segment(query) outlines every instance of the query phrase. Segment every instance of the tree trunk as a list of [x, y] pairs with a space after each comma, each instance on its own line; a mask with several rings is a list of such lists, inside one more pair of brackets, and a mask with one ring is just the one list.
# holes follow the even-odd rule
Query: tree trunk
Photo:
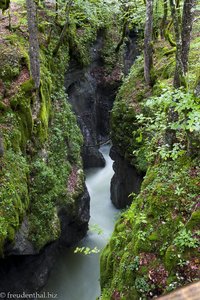
[[128, 21], [124, 21], [123, 27], [122, 30], [122, 35], [120, 40], [115, 50], [116, 53], [118, 53], [120, 49], [120, 48], [122, 45], [124, 41], [125, 35], [126, 37], [127, 22]]
[[58, 0], [56, 0], [55, 7], [56, 16], [55, 18], [56, 24], [58, 20]]
[[195, 1], [196, 0], [185, 0], [184, 3], [183, 9], [182, 24], [182, 64], [183, 62], [184, 73], [187, 73], [188, 69], [188, 60], [190, 45], [191, 36], [193, 21], [193, 15], [192, 8], [194, 7]]
[[[171, 13], [173, 22], [176, 41], [176, 66], [174, 78], [174, 88], [180, 88], [181, 86], [186, 87], [185, 75], [188, 69], [188, 59], [190, 44], [192, 26], [193, 18], [192, 14], [192, 10], [195, 0], [185, 0], [184, 2], [183, 11], [182, 22], [181, 21], [181, 17], [179, 1], [174, 2], [174, 0], [170, 0]], [[167, 128], [165, 136], [166, 142], [172, 150], [173, 145], [177, 142], [176, 135], [176, 131], [170, 128]], [[179, 117], [177, 112], [171, 107], [168, 113], [168, 122], [169, 124], [177, 121]], [[188, 133], [188, 153], [192, 153], [190, 139], [190, 133]], [[182, 23], [182, 31], [181, 28], [181, 23]]]
[[3, 136], [1, 132], [0, 135], [0, 158], [4, 156], [4, 149], [3, 140]]
[[[184, 73], [182, 61], [182, 48], [181, 35], [181, 31], [180, 26], [181, 28], [180, 20], [179, 1], [178, 1], [170, 0], [171, 13], [173, 24], [175, 34], [176, 44], [176, 64], [173, 84], [175, 88], [179, 88], [183, 85]], [[172, 149], [174, 144], [177, 141], [176, 136], [176, 132], [173, 128], [172, 130], [170, 127], [166, 129], [165, 139], [167, 144], [168, 144], [170, 149]], [[173, 107], [170, 107], [168, 113], [168, 124], [170, 124], [178, 120], [178, 116], [177, 112], [175, 112]]]
[[40, 84], [40, 69], [39, 50], [38, 34], [37, 21], [37, 17], [36, 6], [34, 0], [26, 0], [27, 12], [28, 25], [29, 37], [29, 49], [30, 65], [31, 75], [33, 79], [35, 84], [35, 87], [38, 91]]
[[150, 86], [151, 84], [152, 86], [152, 78], [151, 73], [153, 65], [153, 48], [152, 44], [153, 26], [153, 0], [147, 0], [146, 3], [146, 19], [144, 37], [144, 75], [146, 83]]
[[59, 49], [63, 42], [67, 29], [69, 25], [69, 19], [70, 9], [72, 5], [73, 1], [74, 0], [69, 0], [67, 4], [66, 11], [66, 20], [63, 28], [59, 39], [57, 44], [54, 50], [53, 51], [53, 56], [57, 56], [55, 55], [57, 54]]
[[179, 11], [178, 13], [179, 7], [176, 6], [174, 0], [170, 0], [171, 13], [172, 17], [175, 35], [176, 43], [176, 48], [177, 46], [176, 53], [176, 65], [174, 79], [174, 87], [177, 88], [182, 87], [180, 86], [185, 86], [185, 82], [183, 65], [182, 60], [182, 49], [181, 30], [181, 25], [179, 21]]
[[168, 2], [167, 0], [163, 0], [163, 11], [164, 9], [163, 14], [163, 16], [161, 26], [161, 38], [163, 39], [165, 35], [164, 33], [166, 29], [167, 23], [168, 7]]

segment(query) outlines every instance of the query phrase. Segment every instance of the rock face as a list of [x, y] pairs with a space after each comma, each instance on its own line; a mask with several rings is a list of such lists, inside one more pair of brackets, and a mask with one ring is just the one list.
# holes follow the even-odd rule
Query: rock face
[[139, 50], [137, 44], [137, 40], [138, 38], [136, 32], [133, 30], [127, 30], [126, 36], [127, 35], [125, 46], [124, 61], [124, 74], [126, 75], [128, 74], [131, 67], [134, 61], [139, 54]]
[[[128, 205], [130, 205], [132, 201], [129, 195], [132, 193], [139, 193], [142, 180], [143, 180], [143, 175], [138, 172], [120, 153], [117, 146], [114, 145], [111, 149], [110, 154], [111, 157], [114, 161], [113, 165], [113, 169], [115, 173], [111, 181], [111, 200], [115, 207], [120, 209], [124, 208]], [[137, 39], [137, 34], [133, 31], [127, 31], [127, 37], [125, 45], [124, 59], [124, 74], [127, 75], [132, 65], [138, 54]]]
[[125, 160], [125, 158], [120, 155], [117, 151], [116, 147], [112, 147], [110, 153], [111, 158], [114, 160], [113, 167], [115, 173], [111, 181], [111, 200], [115, 207], [121, 209], [121, 208], [125, 208], [126, 206], [131, 204], [132, 200], [132, 198], [128, 196], [134, 192], [135, 194], [139, 193], [142, 180], [143, 180], [143, 176], [137, 172], [137, 170], [132, 166], [131, 166], [129, 162]]
[[106, 74], [101, 51], [104, 44], [104, 39], [103, 32], [100, 32], [96, 42], [90, 49], [91, 61], [90, 65], [86, 67], [81, 67], [77, 61], [73, 60], [71, 62], [65, 77], [65, 86], [70, 102], [75, 113], [80, 127], [84, 137], [84, 145], [82, 153], [84, 168], [95, 167], [102, 167], [105, 165], [105, 161], [101, 153], [98, 151], [99, 143], [108, 139], [110, 128], [109, 122], [110, 114], [117, 90], [121, 82], [121, 74], [117, 68], [112, 71], [112, 74]]
[[89, 215], [89, 208], [90, 198], [86, 186], [83, 193], [78, 199], [76, 208], [73, 215], [68, 212], [65, 208], [60, 209], [59, 213], [59, 217], [61, 221], [61, 235], [59, 240], [46, 246], [40, 253], [36, 253], [33, 247], [26, 237], [27, 227], [28, 225], [26, 219], [22, 224], [21, 228], [16, 236], [16, 244], [12, 247], [8, 246], [6, 255], [9, 255], [0, 261], [0, 291], [7, 293], [33, 293], [40, 290], [46, 283], [51, 269], [55, 262], [60, 246], [71, 246], [84, 237], [88, 229]]
[[59, 242], [62, 246], [66, 246], [68, 247], [73, 245], [79, 241], [86, 235], [88, 228], [88, 224], [90, 216], [90, 197], [86, 187], [85, 185], [84, 191], [81, 197], [79, 197], [77, 202], [77, 206], [74, 212], [74, 215], [70, 214], [66, 206], [62, 208], [59, 212], [59, 218], [61, 221], [61, 236]]
[[29, 230], [29, 226], [28, 219], [25, 217], [22, 223], [20, 228], [16, 234], [14, 239], [14, 243], [10, 244], [6, 247], [6, 255], [10, 256], [11, 255], [23, 255], [21, 256], [28, 255], [33, 255], [38, 254], [38, 251], [36, 250], [31, 242], [28, 238]]
[[[20, 256], [14, 255], [6, 258], [1, 261], [0, 276], [0, 288], [2, 292], [7, 293], [14, 293], [20, 294], [24, 292], [27, 293], [32, 293], [40, 290], [44, 286], [47, 281], [50, 271], [55, 261], [56, 255], [58, 248], [58, 243], [56, 242], [43, 249], [41, 253], [37, 255], [30, 255]], [[4, 299], [9, 299], [5, 297]]]

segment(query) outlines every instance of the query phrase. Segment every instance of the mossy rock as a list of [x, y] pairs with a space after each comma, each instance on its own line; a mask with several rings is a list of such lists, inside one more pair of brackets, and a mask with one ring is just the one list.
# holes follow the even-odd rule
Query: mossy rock
[[0, 78], [5, 82], [11, 82], [14, 78], [18, 76], [20, 72], [20, 65], [21, 55], [20, 51], [13, 46], [10, 46], [9, 48], [4, 45], [0, 46], [0, 55], [1, 59], [0, 60]]
[[[1, 209], [0, 228], [2, 240], [1, 245], [3, 247], [5, 240], [12, 242], [14, 238], [16, 230], [18, 229], [26, 211], [29, 205], [29, 200], [27, 180], [28, 169], [28, 165], [26, 161], [21, 154], [17, 153], [10, 149], [5, 149], [4, 160], [4, 169], [3, 173], [0, 178], [1, 188]], [[2, 248], [0, 253], [3, 253], [3, 248]]]
[[172, 245], [170, 246], [169, 246], [166, 252], [165, 257], [165, 265], [167, 269], [167, 270], [172, 271], [174, 269], [178, 262], [177, 251], [176, 247]]
[[189, 221], [186, 226], [187, 229], [192, 231], [194, 230], [198, 230], [200, 226], [200, 209], [197, 209], [199, 210], [193, 212]]
[[32, 78], [29, 79], [22, 83], [20, 87], [23, 92], [28, 93], [33, 91], [34, 87], [34, 82]]

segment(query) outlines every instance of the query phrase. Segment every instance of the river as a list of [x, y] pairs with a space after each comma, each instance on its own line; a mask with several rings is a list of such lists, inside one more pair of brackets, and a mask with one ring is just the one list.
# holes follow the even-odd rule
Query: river
[[[100, 273], [99, 254], [93, 254], [87, 255], [79, 253], [74, 253], [74, 249], [64, 249], [59, 255], [55, 266], [51, 273], [50, 277], [45, 290], [57, 294], [57, 299], [62, 300], [95, 300], [100, 294], [100, 288], [99, 281]], [[109, 155], [110, 146], [106, 145], [101, 147], [100, 151], [101, 151], [106, 161], [106, 166], [103, 168], [98, 168], [88, 169], [86, 172], [86, 184], [91, 198], [90, 207], [90, 214], [91, 216], [89, 225], [90, 229], [87, 235], [77, 246], [80, 247], [90, 247], [92, 250], [95, 246], [100, 250], [105, 246], [113, 230], [115, 221], [119, 213], [118, 209], [115, 209], [110, 200], [110, 181], [113, 175], [112, 163], [113, 163]]]

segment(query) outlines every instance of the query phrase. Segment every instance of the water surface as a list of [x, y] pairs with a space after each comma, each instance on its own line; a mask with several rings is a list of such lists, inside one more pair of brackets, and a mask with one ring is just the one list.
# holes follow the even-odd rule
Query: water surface
[[[100, 276], [99, 267], [99, 254], [95, 254], [85, 255], [80, 253], [76, 254], [74, 253], [74, 249], [65, 249], [60, 253], [45, 290], [51, 292], [57, 293], [59, 300], [94, 300], [99, 296], [100, 292], [99, 278]], [[95, 168], [87, 170], [86, 175], [86, 184], [91, 198], [90, 209], [90, 229], [87, 235], [78, 245], [80, 247], [86, 247], [102, 249], [106, 244], [113, 230], [114, 224], [115, 221], [119, 212], [112, 204], [110, 200], [110, 181], [113, 175], [112, 165], [112, 161], [109, 155], [110, 146], [104, 146], [100, 149], [106, 161], [106, 166], [103, 168]], [[100, 230], [102, 234], [98, 234]]]

